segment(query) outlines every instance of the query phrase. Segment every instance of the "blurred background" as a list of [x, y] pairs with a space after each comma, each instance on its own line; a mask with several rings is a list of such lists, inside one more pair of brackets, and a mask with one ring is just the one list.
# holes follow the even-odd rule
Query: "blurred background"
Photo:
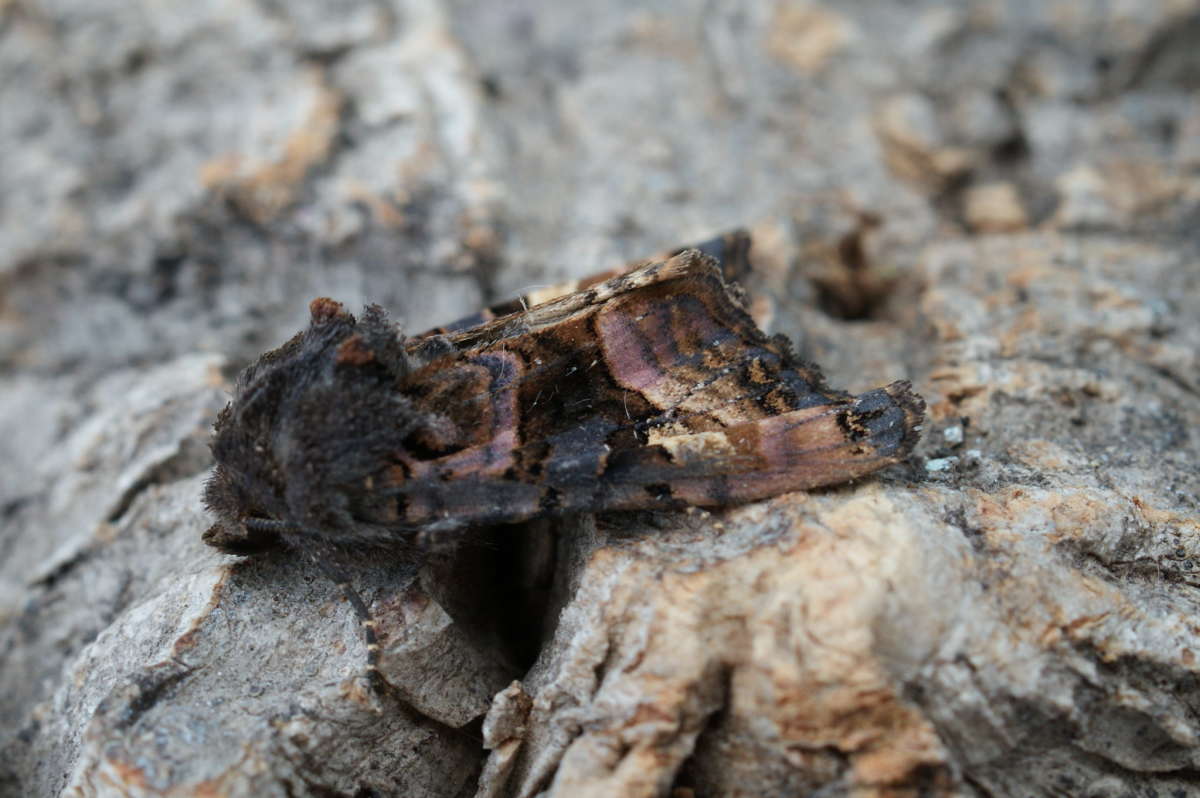
[[[948, 232], [1000, 232], [1036, 227], [1136, 230], [1186, 236], [1195, 223], [1200, 142], [1200, 17], [1193, 2], [729, 2], [674, 0], [651, 3], [296, 1], [139, 2], [3, 0], [0, 13], [0, 364], [10, 373], [93, 375], [190, 351], [214, 351], [242, 362], [302, 326], [308, 299], [326, 293], [350, 304], [380, 301], [416, 332], [533, 285], [572, 277], [737, 226], [771, 225], [775, 238], [800, 239], [810, 252], [806, 264], [782, 263], [777, 287], [808, 300], [826, 244], [857, 247], [874, 271], [905, 271], [928, 239]], [[865, 315], [864, 298], [838, 297], [836, 274], [816, 284], [838, 314]]]

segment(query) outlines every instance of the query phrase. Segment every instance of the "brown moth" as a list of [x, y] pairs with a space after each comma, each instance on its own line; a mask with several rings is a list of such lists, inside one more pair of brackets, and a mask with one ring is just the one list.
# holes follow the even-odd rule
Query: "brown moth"
[[722, 261], [694, 249], [636, 264], [632, 269], [526, 309], [507, 307], [508, 314], [473, 326], [457, 325], [407, 340], [376, 305], [357, 319], [331, 299], [313, 300], [309, 328], [247, 368], [237, 379], [233, 400], [217, 419], [212, 447], [217, 463], [204, 499], [219, 521], [205, 535], [206, 542], [230, 553], [247, 554], [280, 545], [307, 553], [342, 585], [367, 629], [373, 668], [375, 648], [366, 608], [323, 554], [340, 549], [439, 543], [466, 527], [515, 522], [564, 513], [724, 506], [856, 479], [907, 457], [917, 441], [925, 404], [903, 381], [856, 396], [829, 388], [816, 367], [795, 357], [786, 339], [763, 334], [724, 275], [744, 269], [748, 238], [735, 234], [707, 245]]

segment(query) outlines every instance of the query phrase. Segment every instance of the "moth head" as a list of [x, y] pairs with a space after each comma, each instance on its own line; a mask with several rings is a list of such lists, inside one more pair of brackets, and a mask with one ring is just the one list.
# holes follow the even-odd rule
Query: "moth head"
[[217, 464], [205, 489], [205, 503], [219, 522], [204, 535], [205, 542], [230, 553], [249, 554], [307, 537], [318, 537], [329, 543], [356, 543], [378, 525], [381, 500], [369, 489], [376, 475], [392, 466], [406, 439], [430, 423], [398, 389], [399, 384], [417, 364], [397, 329], [378, 306], [368, 306], [359, 321], [334, 301], [322, 298], [312, 301], [310, 327], [247, 367], [238, 377], [231, 402], [217, 417], [211, 447]]

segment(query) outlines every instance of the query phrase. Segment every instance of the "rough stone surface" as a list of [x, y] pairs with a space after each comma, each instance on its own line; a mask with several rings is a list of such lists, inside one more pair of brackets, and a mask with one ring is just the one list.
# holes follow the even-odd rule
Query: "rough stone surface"
[[[1200, 262], [1195, 229], [1200, 219], [1200, 3], [961, 2], [594, 3], [368, 0], [221, 3], [0, 0], [0, 796], [139, 796], [1080, 795], [1200, 796]], [[207, 430], [237, 369], [302, 326], [312, 296], [383, 303], [415, 332], [530, 287], [576, 276], [740, 225], [753, 229], [755, 273], [747, 285], [756, 315], [852, 391], [909, 377], [931, 406], [919, 456], [868, 481], [707, 515], [618, 514], [475, 532], [459, 551], [354, 564], [354, 581], [380, 622], [385, 669], [399, 696], [375, 697], [360, 674], [365, 652], [350, 608], [310, 564], [283, 555], [239, 562], [201, 545]]]

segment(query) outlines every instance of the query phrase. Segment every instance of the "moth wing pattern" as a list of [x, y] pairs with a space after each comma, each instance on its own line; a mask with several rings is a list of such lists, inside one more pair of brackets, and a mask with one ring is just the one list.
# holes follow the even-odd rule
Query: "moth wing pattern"
[[924, 403], [902, 382], [855, 397], [828, 387], [818, 369], [797, 359], [784, 339], [766, 337], [743, 309], [738, 292], [726, 283], [719, 262], [692, 249], [669, 259], [647, 261], [634, 270], [519, 313], [448, 335], [454, 354], [414, 372], [402, 390], [419, 406], [444, 417], [458, 435], [450, 449], [425, 458], [407, 457], [386, 488], [397, 497], [396, 516], [411, 525], [450, 529], [463, 524], [515, 521], [557, 512], [719, 506], [847, 481], [903, 459], [916, 443]]
[[206, 505], [219, 517], [205, 541], [232, 553], [251, 554], [281, 543], [301, 548], [396, 545], [474, 525], [516, 522], [566, 512], [720, 506], [856, 479], [907, 456], [918, 438], [924, 404], [903, 381], [856, 396], [829, 388], [817, 368], [796, 358], [785, 339], [767, 337], [745, 311], [740, 290], [726, 279], [748, 270], [749, 237], [737, 231], [694, 248], [640, 262], [537, 304], [471, 327], [453, 325], [407, 340], [376, 306], [357, 319], [330, 299], [313, 300], [311, 326], [243, 371], [232, 401], [216, 422], [213, 446], [217, 466], [205, 492]]
[[746, 230], [736, 229], [690, 246], [678, 247], [653, 257], [627, 263], [615, 268], [593, 274], [583, 279], [540, 288], [522, 295], [517, 298], [492, 305], [485, 309], [415, 336], [421, 338], [464, 331], [484, 324], [498, 318], [526, 311], [533, 307], [586, 289], [594, 285], [620, 276], [636, 269], [647, 262], [666, 259], [690, 249], [695, 249], [715, 259], [727, 282], [742, 280], [751, 272], [752, 266], [749, 257], [751, 238]]

